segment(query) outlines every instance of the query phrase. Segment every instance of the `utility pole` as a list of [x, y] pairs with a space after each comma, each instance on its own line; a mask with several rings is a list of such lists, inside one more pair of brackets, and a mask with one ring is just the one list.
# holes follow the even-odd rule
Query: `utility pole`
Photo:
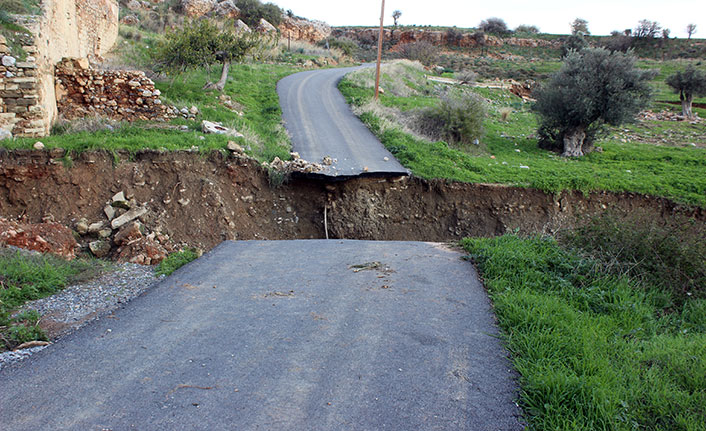
[[375, 100], [378, 100], [379, 94], [379, 88], [381, 65], [381, 59], [383, 39], [384, 31], [383, 29], [384, 13], [385, 0], [382, 0], [382, 8], [380, 22], [380, 29], [378, 45], [378, 51], [376, 73], [375, 98]]

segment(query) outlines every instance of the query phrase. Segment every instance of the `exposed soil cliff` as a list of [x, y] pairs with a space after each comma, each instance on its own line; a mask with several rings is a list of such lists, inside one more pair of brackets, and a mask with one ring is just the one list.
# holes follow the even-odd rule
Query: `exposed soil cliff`
[[172, 153], [147, 151], [132, 155], [120, 154], [117, 159], [105, 152], [84, 152], [69, 164], [63, 151], [0, 151], [0, 216], [34, 222], [52, 220], [74, 228], [83, 217], [90, 223], [104, 220], [104, 205], [116, 193], [124, 191], [127, 197], [143, 203], [148, 210], [139, 220], [151, 231], [167, 234], [173, 242], [209, 249], [226, 239], [293, 239], [324, 238], [328, 232], [330, 238], [437, 241], [456, 240], [466, 236], [493, 236], [517, 229], [523, 232], [550, 232], [575, 225], [584, 217], [611, 209], [623, 213], [639, 210], [648, 212], [652, 217], [666, 221], [679, 216], [693, 217], [706, 225], [706, 210], [682, 207], [666, 199], [627, 193], [593, 193], [585, 196], [577, 192], [565, 192], [555, 196], [538, 190], [496, 185], [455, 183], [407, 178], [364, 178], [335, 183], [299, 178], [278, 186], [271, 186], [267, 171], [252, 159], [232, 157], [216, 152], [206, 155], [189, 152]]

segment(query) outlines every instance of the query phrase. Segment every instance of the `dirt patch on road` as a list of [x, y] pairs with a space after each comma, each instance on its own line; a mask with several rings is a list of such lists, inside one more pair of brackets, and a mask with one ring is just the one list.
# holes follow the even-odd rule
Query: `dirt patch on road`
[[578, 192], [566, 192], [556, 195], [538, 190], [507, 186], [430, 181], [413, 178], [360, 178], [334, 184], [299, 178], [278, 186], [271, 185], [267, 171], [254, 160], [230, 156], [217, 152], [209, 153], [144, 151], [133, 155], [90, 152], [83, 153], [70, 162], [62, 150], [0, 152], [0, 216], [34, 222], [52, 220], [73, 228], [82, 217], [91, 222], [103, 220], [105, 203], [118, 191], [144, 204], [149, 211], [139, 219], [149, 230], [168, 235], [172, 242], [209, 249], [226, 239], [294, 239], [325, 238], [327, 231], [329, 238], [436, 241], [456, 240], [466, 236], [493, 236], [517, 229], [523, 232], [552, 232], [575, 225], [585, 216], [600, 213], [609, 209], [624, 213], [640, 210], [665, 221], [677, 216], [694, 217], [700, 224], [706, 221], [705, 209], [683, 207], [665, 199], [629, 193], [593, 193], [586, 196]]

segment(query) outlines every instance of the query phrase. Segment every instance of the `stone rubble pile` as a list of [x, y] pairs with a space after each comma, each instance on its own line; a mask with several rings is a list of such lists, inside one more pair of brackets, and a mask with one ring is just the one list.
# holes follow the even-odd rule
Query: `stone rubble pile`
[[92, 116], [98, 116], [120, 121], [151, 120], [166, 120], [177, 115], [172, 109], [163, 105], [159, 97], [161, 93], [154, 85], [153, 81], [145, 76], [143, 71], [118, 71], [96, 70], [91, 68], [86, 58], [65, 58], [55, 67], [57, 105], [59, 113], [68, 120]]
[[145, 204], [138, 204], [134, 197], [129, 197], [122, 191], [113, 196], [106, 204], [103, 212], [106, 218], [91, 223], [86, 218], [79, 220], [74, 227], [82, 242], [86, 244], [89, 251], [98, 258], [103, 258], [112, 255], [117, 261], [135, 263], [145, 265], [154, 265], [160, 263], [169, 253], [174, 251], [168, 235], [157, 232], [149, 232], [143, 221], [149, 212]]
[[706, 121], [698, 117], [698, 113], [694, 112], [694, 118], [690, 119], [677, 112], [667, 111], [654, 112], [650, 111], [642, 111], [638, 116], [638, 120], [657, 121], [688, 121], [692, 124], [696, 124]]
[[323, 171], [324, 167], [323, 164], [310, 162], [300, 158], [299, 154], [295, 152], [291, 153], [292, 160], [288, 161], [282, 161], [279, 157], [275, 157], [271, 163], [263, 162], [262, 166], [268, 169], [273, 169], [288, 174], [293, 172], [312, 173]]
[[44, 253], [51, 253], [70, 260], [76, 257], [76, 252], [78, 245], [71, 230], [67, 227], [49, 220], [42, 223], [26, 223], [21, 221], [9, 220], [5, 218], [0, 218], [0, 246], [13, 246], [28, 250]]

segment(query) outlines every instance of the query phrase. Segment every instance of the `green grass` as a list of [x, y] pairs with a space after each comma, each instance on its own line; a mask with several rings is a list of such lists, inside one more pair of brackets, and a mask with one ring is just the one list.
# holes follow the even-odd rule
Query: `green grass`
[[0, 251], [0, 351], [14, 347], [24, 342], [35, 340], [43, 340], [47, 338], [38, 326], [39, 317], [36, 312], [26, 312], [14, 317], [11, 313], [26, 302], [52, 295], [72, 283], [91, 278], [106, 268], [106, 264], [94, 260], [80, 259], [68, 261], [49, 255], [27, 255], [5, 249]]
[[[65, 134], [57, 134], [40, 139], [47, 148], [63, 148], [73, 152], [101, 149], [111, 151], [126, 150], [132, 152], [147, 149], [180, 150], [195, 147], [204, 152], [216, 149], [225, 150], [228, 141], [234, 139], [220, 135], [206, 135], [200, 132], [201, 120], [218, 121], [245, 134], [245, 138], [235, 139], [245, 148], [247, 153], [262, 161], [270, 161], [275, 157], [288, 160], [291, 144], [281, 124], [281, 112], [276, 92], [276, 83], [280, 78], [300, 70], [290, 65], [239, 64], [233, 66], [224, 93], [242, 106], [244, 113], [242, 117], [226, 108], [219, 100], [220, 92], [200, 90], [207, 80], [219, 73], [216, 66], [209, 73], [203, 69], [165, 81], [156, 82], [156, 87], [162, 91], [164, 103], [173, 104], [182, 107], [198, 106], [200, 114], [195, 121], [176, 119], [167, 124], [154, 125], [141, 123], [119, 125], [115, 130], [89, 131]], [[37, 139], [20, 138], [1, 142], [7, 149], [31, 148]], [[178, 125], [188, 125], [190, 130], [184, 132], [176, 129]]]
[[[441, 178], [465, 182], [496, 183], [535, 188], [555, 193], [563, 190], [633, 192], [669, 198], [688, 205], [706, 206], [706, 149], [690, 147], [690, 143], [701, 142], [706, 138], [702, 127], [664, 122], [651, 134], [659, 134], [659, 139], [670, 137], [668, 144], [660, 146], [642, 143], [629, 136], [625, 138], [622, 127], [612, 130], [612, 134], [597, 143], [603, 150], [581, 158], [565, 158], [538, 148], [535, 135], [537, 123], [528, 103], [524, 103], [517, 97], [503, 90], [475, 88], [476, 92], [489, 100], [489, 115], [484, 125], [486, 133], [479, 149], [464, 150], [451, 147], [444, 142], [431, 142], [409, 135], [399, 128], [385, 126], [383, 121], [373, 113], [365, 112], [360, 117], [395, 156], [417, 176], [424, 178]], [[387, 93], [387, 87], [380, 103], [385, 106], [406, 110], [437, 103], [438, 95], [417, 93], [403, 97]], [[348, 76], [338, 86], [350, 103], [360, 107], [372, 99], [372, 91], [357, 78]], [[639, 138], [653, 123], [646, 125], [635, 125], [631, 133]], [[500, 121], [500, 108], [513, 108], [507, 122]], [[676, 132], [671, 135], [672, 126]]]
[[156, 269], [156, 274], [166, 276], [170, 275], [176, 270], [199, 257], [199, 253], [194, 249], [185, 249], [171, 254], [158, 265]]
[[562, 248], [551, 238], [520, 238], [514, 234], [492, 239], [465, 239], [462, 244], [476, 263], [490, 295], [514, 365], [520, 376], [520, 399], [530, 430], [706, 430], [706, 300], [703, 294], [691, 297], [676, 308], [670, 292], [602, 271], [602, 264]]

